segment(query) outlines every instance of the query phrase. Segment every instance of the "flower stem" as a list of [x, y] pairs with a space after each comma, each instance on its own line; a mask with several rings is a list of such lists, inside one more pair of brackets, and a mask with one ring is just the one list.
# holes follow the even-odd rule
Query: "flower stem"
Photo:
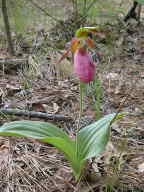
[[76, 135], [76, 155], [78, 158], [78, 134], [80, 127], [80, 123], [82, 115], [83, 109], [83, 85], [80, 81], [79, 85], [80, 95], [80, 107], [79, 118], [77, 126]]
[[80, 84], [80, 118], [81, 118], [83, 110], [83, 84], [80, 82], [79, 86]]

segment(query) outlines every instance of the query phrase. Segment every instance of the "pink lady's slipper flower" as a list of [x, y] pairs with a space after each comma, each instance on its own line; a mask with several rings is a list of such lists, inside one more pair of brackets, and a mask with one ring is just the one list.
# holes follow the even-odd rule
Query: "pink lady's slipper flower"
[[96, 69], [96, 67], [92, 60], [91, 56], [88, 53], [85, 48], [79, 48], [79, 50], [78, 48], [74, 54], [74, 72], [79, 78], [81, 82], [85, 83], [89, 83], [89, 82], [94, 80]]
[[58, 62], [59, 63], [67, 56], [70, 51], [74, 56], [74, 73], [79, 77], [80, 81], [84, 83], [88, 83], [94, 80], [96, 69], [96, 67], [91, 57], [87, 51], [87, 47], [92, 48], [94, 47], [93, 41], [91, 39], [87, 38], [75, 38], [73, 39], [72, 39], [70, 47], [63, 55]]

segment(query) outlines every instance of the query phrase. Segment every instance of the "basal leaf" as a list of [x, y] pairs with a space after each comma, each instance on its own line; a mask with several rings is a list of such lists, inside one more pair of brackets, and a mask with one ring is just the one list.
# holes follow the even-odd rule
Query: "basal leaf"
[[110, 125], [113, 121], [118, 119], [122, 117], [124, 115], [119, 113], [116, 117], [116, 114], [110, 114], [99, 120], [97, 122], [85, 127], [78, 132], [77, 138], [76, 142], [69, 138], [69, 137], [66, 133], [54, 125], [50, 123], [37, 121], [16, 121], [8, 123], [6, 123], [2, 126], [0, 128], [0, 135], [9, 136], [20, 136], [29, 137], [43, 141], [51, 144], [57, 148], [62, 152], [63, 152], [65, 156], [70, 163], [77, 181], [78, 180], [85, 165], [87, 159], [88, 159], [97, 155], [105, 150], [105, 147], [109, 139], [110, 133]]
[[25, 120], [21, 121], [16, 121], [8, 123], [6, 123], [2, 126], [0, 128], [0, 135], [7, 136], [17, 136], [30, 137], [51, 144], [57, 148], [62, 152], [63, 152], [65, 156], [69, 161], [74, 172], [75, 177], [78, 178], [81, 172], [81, 168], [80, 170], [81, 165], [79, 164], [76, 153], [76, 145], [74, 141], [70, 139], [66, 133], [59, 128], [54, 125], [50, 123], [37, 121], [28, 121]]
[[23, 121], [14, 121], [9, 123], [5, 123], [4, 125], [0, 127], [0, 135], [11, 136], [20, 136], [31, 137], [37, 139], [41, 139], [47, 137], [54, 137], [69, 138], [67, 134], [60, 129], [54, 125], [50, 123], [45, 122], [35, 121], [21, 120]]
[[81, 167], [80, 163], [77, 158], [76, 149], [76, 147], [75, 142], [68, 138], [69, 139], [63, 138], [65, 139], [58, 137], [47, 137], [40, 140], [48, 143], [51, 144], [57, 148], [62, 152], [63, 152], [66, 158], [70, 163], [74, 173], [75, 177], [78, 178], [81, 172]]
[[[80, 130], [77, 137], [78, 147], [78, 153], [80, 157], [78, 158], [85, 160], [93, 157], [98, 155], [105, 150], [105, 147], [109, 140], [110, 132], [110, 124], [115, 117], [116, 113], [108, 115], [94, 123], [90, 124], [92, 125], [87, 126]], [[122, 114], [119, 115], [118, 114], [116, 119], [118, 119], [118, 115], [120, 117], [122, 117]]]

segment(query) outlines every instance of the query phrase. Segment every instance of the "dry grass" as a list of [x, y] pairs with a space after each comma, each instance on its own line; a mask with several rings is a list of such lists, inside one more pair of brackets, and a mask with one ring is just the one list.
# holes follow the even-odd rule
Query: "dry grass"
[[[4, 140], [5, 144], [1, 145], [1, 151], [3, 148], [1, 159], [1, 166], [0, 164], [1, 171], [1, 175], [0, 179], [1, 181], [0, 190], [5, 192], [10, 190], [15, 191], [23, 192], [24, 191], [28, 191], [32, 192], [37, 191], [55, 191], [55, 189], [61, 191], [65, 191], [63, 188], [65, 184], [65, 179], [71, 178], [71, 172], [67, 165], [67, 164], [64, 160], [63, 156], [54, 148], [48, 145], [42, 145], [36, 142], [31, 142], [27, 140], [23, 139], [16, 140], [14, 139], [8, 139], [12, 141], [10, 145]], [[64, 179], [58, 172], [65, 174], [66, 178]]]

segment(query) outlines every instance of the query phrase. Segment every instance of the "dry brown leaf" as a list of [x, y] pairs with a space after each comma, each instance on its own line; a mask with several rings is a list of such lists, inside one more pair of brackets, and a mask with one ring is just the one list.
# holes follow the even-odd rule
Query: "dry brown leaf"
[[57, 103], [53, 103], [54, 114], [55, 113], [57, 113], [58, 112], [60, 107], [59, 107]]
[[138, 166], [138, 171], [142, 173], [143, 172], [144, 174], [144, 162], [139, 165]]
[[16, 84], [16, 85], [7, 84], [6, 86], [7, 94], [8, 96], [12, 96], [16, 93], [20, 91], [21, 91], [22, 87], [21, 89], [21, 86]]
[[46, 112], [45, 107], [44, 108], [43, 104], [39, 103], [33, 103], [32, 106], [32, 110], [36, 111], [37, 112]]

